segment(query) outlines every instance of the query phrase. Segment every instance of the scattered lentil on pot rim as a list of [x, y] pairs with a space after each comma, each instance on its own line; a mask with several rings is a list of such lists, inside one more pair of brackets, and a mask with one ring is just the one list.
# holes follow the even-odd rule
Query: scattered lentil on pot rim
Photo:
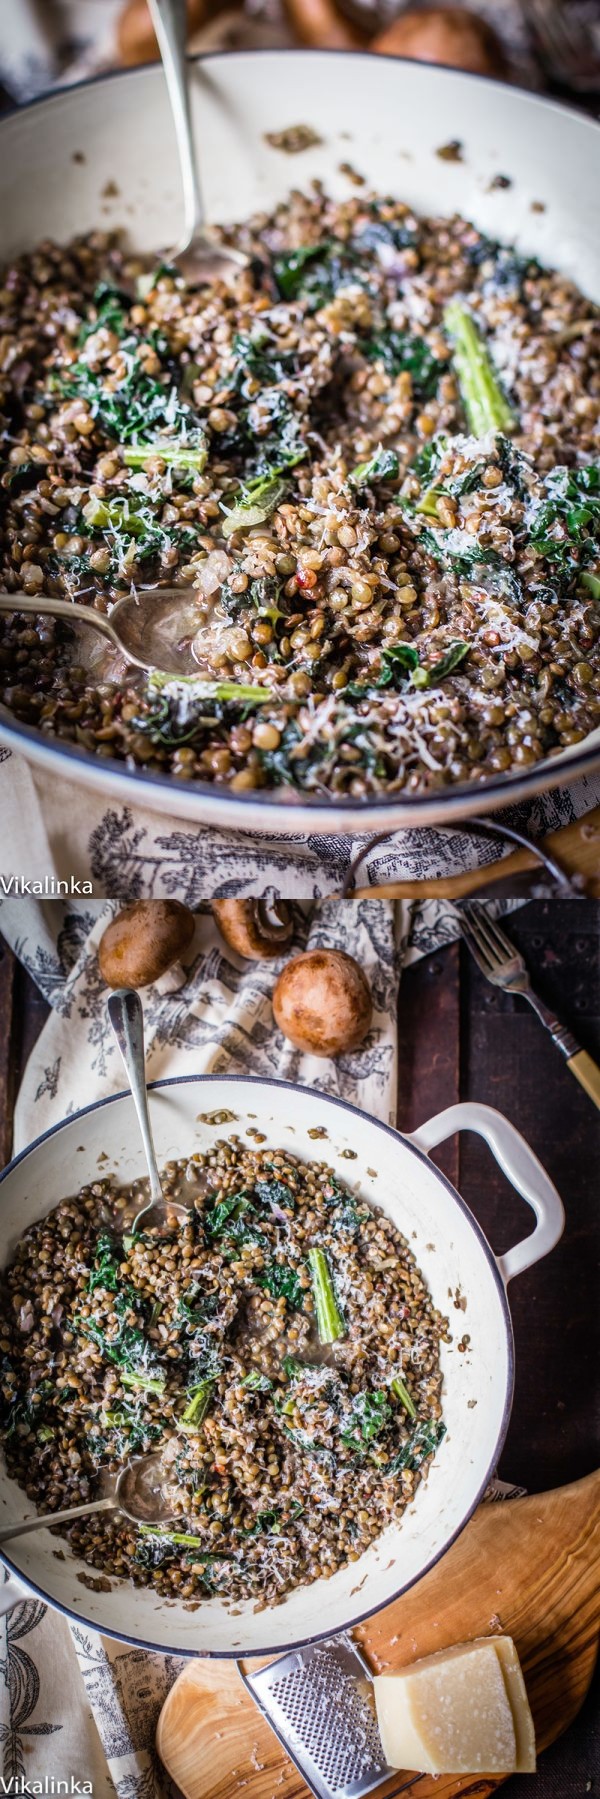
[[152, 271], [99, 231], [62, 249], [46, 242], [6, 271], [0, 295], [0, 355], [5, 457], [0, 581], [11, 592], [67, 594], [105, 612], [131, 585], [194, 588], [193, 635], [201, 685], [130, 673], [105, 647], [51, 620], [0, 620], [0, 697], [17, 718], [96, 754], [181, 778], [281, 793], [361, 798], [516, 773], [583, 740], [600, 721], [600, 312], [568, 279], [485, 237], [464, 219], [416, 218], [402, 202], [358, 192], [336, 203], [316, 186], [225, 234], [253, 258], [231, 292], [222, 286], [191, 292], [166, 265]]
[[358, 1557], [391, 1521], [399, 1519], [443, 1437], [439, 1345], [448, 1332], [405, 1241], [383, 1214], [354, 1197], [327, 1166], [268, 1149], [250, 1149], [235, 1136], [165, 1169], [165, 1194], [190, 1201], [189, 1219], [165, 1235], [128, 1232], [145, 1184], [122, 1190], [110, 1179], [97, 1180], [26, 1231], [5, 1274], [0, 1341], [1, 1437], [9, 1471], [40, 1510], [49, 1511], [101, 1495], [130, 1455], [159, 1453], [175, 1518], [170, 1526], [134, 1526], [118, 1513], [100, 1514], [61, 1528], [77, 1554], [107, 1577], [124, 1575], [165, 1595], [198, 1602], [210, 1594], [272, 1606], [296, 1586], [326, 1576]]

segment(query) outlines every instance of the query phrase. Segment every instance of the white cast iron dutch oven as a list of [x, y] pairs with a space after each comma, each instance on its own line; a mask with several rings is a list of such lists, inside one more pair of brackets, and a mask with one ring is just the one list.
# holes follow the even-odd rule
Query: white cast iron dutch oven
[[[330, 192], [345, 196], [351, 191], [339, 165], [350, 161], [379, 192], [395, 194], [425, 214], [463, 214], [489, 235], [508, 241], [573, 278], [587, 295], [600, 299], [597, 180], [600, 132], [593, 121], [554, 103], [485, 78], [375, 55], [293, 50], [218, 54], [197, 62], [193, 71], [193, 112], [210, 221], [239, 220], [255, 209], [268, 209], [290, 190], [320, 177]], [[0, 124], [0, 207], [3, 260], [51, 236], [61, 243], [96, 226], [124, 226], [136, 248], [152, 251], [172, 245], [179, 233], [181, 190], [162, 70], [151, 67], [101, 79], [20, 110]], [[546, 761], [518, 777], [497, 776], [485, 784], [363, 802], [302, 798], [289, 805], [272, 793], [235, 793], [225, 786], [201, 786], [125, 768], [16, 724], [3, 713], [1, 738], [62, 781], [88, 784], [131, 805], [214, 826], [283, 835], [293, 830], [357, 833], [456, 821], [532, 795], [600, 765], [600, 732], [559, 760]], [[293, 158], [267, 143], [266, 135], [300, 123], [314, 128], [316, 142]], [[462, 143], [462, 160], [441, 160], [438, 149], [456, 138]], [[490, 185], [499, 172], [511, 181], [505, 190]]]
[[[244, 1133], [249, 1121], [264, 1134], [267, 1146], [285, 1148], [307, 1160], [315, 1158], [314, 1128], [326, 1131], [317, 1151], [348, 1185], [383, 1209], [407, 1238], [438, 1308], [451, 1319], [452, 1342], [442, 1346], [443, 1404], [447, 1433], [426, 1478], [398, 1526], [390, 1526], [360, 1559], [327, 1580], [296, 1588], [278, 1607], [254, 1613], [251, 1602], [232, 1615], [220, 1599], [211, 1599], [188, 1611], [183, 1603], [160, 1601], [152, 1591], [113, 1579], [110, 1592], [93, 1592], [78, 1578], [86, 1568], [63, 1544], [66, 1559], [56, 1560], [57, 1539], [44, 1529], [14, 1542], [5, 1560], [13, 1575], [0, 1593], [0, 1611], [23, 1597], [22, 1581], [51, 1604], [95, 1628], [152, 1649], [190, 1655], [239, 1656], [281, 1651], [349, 1627], [395, 1598], [438, 1561], [470, 1517], [496, 1465], [508, 1426], [513, 1391], [513, 1341], [505, 1284], [549, 1252], [561, 1235], [565, 1215], [557, 1192], [524, 1140], [499, 1112], [476, 1104], [454, 1105], [407, 1138], [339, 1100], [282, 1082], [219, 1076], [158, 1082], [150, 1088], [150, 1105], [159, 1164], [212, 1144], [218, 1134]], [[103, 1174], [116, 1170], [124, 1183], [143, 1173], [131, 1096], [122, 1094], [82, 1111], [42, 1137], [7, 1168], [0, 1183], [0, 1255], [6, 1262], [20, 1233], [68, 1194], [97, 1177], [99, 1155]], [[459, 1129], [474, 1129], [486, 1139], [500, 1166], [536, 1214], [533, 1232], [497, 1261], [466, 1204], [428, 1159], [427, 1151]], [[3, 1469], [0, 1475], [0, 1524], [31, 1514], [34, 1508]], [[233, 1112], [236, 1124], [224, 1127], [198, 1122], [208, 1106]], [[465, 1308], [454, 1310], [451, 1297], [458, 1291]]]

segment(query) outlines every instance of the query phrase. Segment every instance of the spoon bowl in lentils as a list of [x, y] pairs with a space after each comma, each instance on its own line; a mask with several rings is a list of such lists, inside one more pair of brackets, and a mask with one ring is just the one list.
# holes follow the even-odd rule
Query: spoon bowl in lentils
[[190, 292], [176, 270], [131, 259], [116, 238], [98, 231], [63, 248], [47, 242], [6, 270], [1, 295], [4, 526], [0, 578], [7, 591], [66, 596], [104, 612], [133, 588], [180, 587], [185, 611], [192, 593], [195, 676], [182, 680], [134, 671], [86, 632], [43, 617], [0, 620], [0, 699], [16, 719], [94, 755], [182, 780], [328, 801], [417, 794], [523, 773], [583, 742], [600, 724], [600, 311], [571, 281], [485, 236], [464, 218], [416, 217], [403, 202], [356, 187], [346, 201], [333, 201], [317, 186], [223, 234], [250, 258], [235, 284]]

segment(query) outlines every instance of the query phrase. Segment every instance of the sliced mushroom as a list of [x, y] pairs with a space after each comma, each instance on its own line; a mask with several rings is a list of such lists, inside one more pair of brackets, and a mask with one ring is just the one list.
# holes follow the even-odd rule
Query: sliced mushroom
[[256, 960], [274, 959], [281, 954], [291, 940], [293, 932], [293, 921], [290, 907], [283, 900], [275, 900], [271, 903], [258, 899], [241, 900], [215, 900], [212, 904], [213, 914], [219, 930], [227, 945], [245, 959]]
[[[123, 987], [142, 988], [156, 982], [176, 965], [192, 941], [196, 920], [191, 910], [178, 900], [141, 900], [126, 906], [109, 924], [103, 935], [98, 948], [98, 959], [102, 975], [108, 986], [115, 988]], [[181, 981], [185, 977], [181, 969]]]
[[371, 993], [363, 971], [354, 959], [342, 951], [319, 949], [296, 956], [286, 965], [277, 982], [273, 997], [273, 1010], [276, 1023], [295, 1048], [325, 1057], [335, 1057], [356, 1049], [367, 1035], [372, 1019]]

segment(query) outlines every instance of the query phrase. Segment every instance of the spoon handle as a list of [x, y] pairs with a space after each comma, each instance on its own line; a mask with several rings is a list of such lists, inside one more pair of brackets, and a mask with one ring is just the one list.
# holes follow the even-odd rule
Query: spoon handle
[[43, 1515], [6, 1527], [0, 1528], [0, 1544], [4, 1544], [21, 1535], [27, 1534], [38, 1529], [64, 1523], [94, 1512], [114, 1510], [116, 1506], [116, 1500], [112, 1497], [102, 1499]]
[[150, 1180], [151, 1199], [153, 1203], [163, 1204], [163, 1195], [154, 1146], [149, 1115], [145, 1071], [143, 1008], [138, 994], [135, 990], [120, 989], [110, 994], [106, 1005], [111, 1023], [125, 1067], [138, 1118]]
[[104, 634], [118, 649], [122, 647], [118, 636], [108, 618], [94, 610], [74, 602], [43, 594], [31, 595], [2, 592], [0, 596], [0, 613], [29, 613], [53, 616], [63, 618], [71, 624], [75, 621], [88, 625]]
[[184, 233], [175, 253], [180, 255], [202, 231], [205, 224], [204, 208], [201, 194], [197, 161], [191, 122], [188, 74], [186, 60], [187, 10], [185, 0], [148, 0], [150, 13], [158, 42], [174, 124], [181, 172], [184, 208]]

